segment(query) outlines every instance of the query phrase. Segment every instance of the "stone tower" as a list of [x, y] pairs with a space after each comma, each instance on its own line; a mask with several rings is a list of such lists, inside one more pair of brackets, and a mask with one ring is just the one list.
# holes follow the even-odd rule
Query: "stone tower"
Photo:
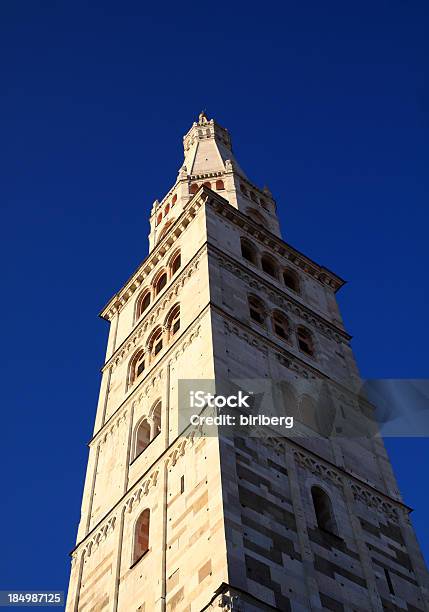
[[[255, 187], [234, 159], [229, 132], [202, 113], [184, 138], [184, 163], [170, 192], [153, 206], [150, 218], [149, 254], [101, 312], [110, 329], [93, 437], [89, 444], [89, 457], [76, 545], [73, 552], [67, 611], [190, 612], [207, 610], [262, 611], [428, 611], [428, 575], [409, 518], [409, 509], [402, 501], [381, 439], [373, 436], [343, 434], [349, 428], [359, 429], [359, 415], [367, 414], [371, 407], [355, 393], [361, 382], [334, 295], [344, 281], [282, 240], [274, 201], [269, 189]], [[216, 435], [203, 435], [202, 428], [181, 422], [180, 380], [216, 381], [245, 379], [277, 383], [273, 401], [279, 414], [293, 411], [302, 429], [280, 433], [226, 434], [221, 426]], [[327, 430], [324, 417], [335, 414]]]

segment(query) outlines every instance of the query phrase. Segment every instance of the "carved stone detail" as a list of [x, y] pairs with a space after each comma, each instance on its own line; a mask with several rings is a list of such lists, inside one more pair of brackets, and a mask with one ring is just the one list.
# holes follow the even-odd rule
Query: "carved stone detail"
[[197, 257], [190, 263], [188, 267], [185, 267], [177, 280], [171, 286], [152, 312], [139, 323], [127, 341], [116, 351], [105, 365], [103, 369], [109, 368], [113, 371], [127, 356], [131, 352], [141, 344], [141, 340], [147, 332], [151, 331], [159, 319], [162, 313], [166, 312], [173, 302], [177, 300], [184, 285], [191, 277], [198, 268], [204, 253], [202, 250]]

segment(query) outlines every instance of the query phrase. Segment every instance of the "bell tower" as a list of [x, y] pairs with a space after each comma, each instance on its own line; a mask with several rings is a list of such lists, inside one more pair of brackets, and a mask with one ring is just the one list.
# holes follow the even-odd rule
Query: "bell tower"
[[[278, 611], [429, 611], [427, 571], [409, 518], [410, 509], [402, 501], [383, 443], [361, 427], [372, 407], [358, 394], [361, 380], [335, 298], [343, 279], [282, 241], [275, 202], [268, 188], [254, 186], [236, 161], [228, 131], [202, 113], [183, 139], [185, 158], [172, 188], [151, 210], [148, 255], [103, 309], [100, 316], [109, 322], [110, 330], [89, 456], [76, 544], [74, 548], [66, 611], [189, 612], [207, 610]], [[184, 397], [181, 385], [210, 385], [218, 394], [224, 381], [236, 387], [243, 379], [270, 388], [271, 406], [279, 416], [294, 415], [294, 429], [274, 430], [259, 427], [229, 431], [218, 425], [207, 434], [201, 425], [184, 420]]]

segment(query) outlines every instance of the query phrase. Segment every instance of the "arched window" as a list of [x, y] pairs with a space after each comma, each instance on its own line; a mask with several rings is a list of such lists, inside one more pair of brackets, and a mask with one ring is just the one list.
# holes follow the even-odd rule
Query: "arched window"
[[135, 524], [134, 537], [134, 542], [132, 564], [134, 564], [142, 558], [149, 549], [149, 540], [150, 518], [150, 509], [145, 509], [140, 515]]
[[258, 202], [257, 201], [256, 195], [252, 192], [250, 192], [250, 197], [254, 202]]
[[283, 277], [284, 283], [288, 288], [297, 293], [300, 291], [299, 280], [298, 276], [294, 271], [290, 269], [286, 269], [283, 273]]
[[172, 204], [170, 205], [174, 206], [177, 200], [177, 194], [174, 194], [172, 200]]
[[180, 328], [180, 304], [175, 304], [177, 305], [173, 306], [166, 318], [165, 326], [168, 332], [168, 340], [170, 340], [177, 332]]
[[203, 186], [210, 188], [211, 188], [211, 183], [208, 181], [207, 181], [203, 183]]
[[164, 211], [164, 215], [165, 217], [168, 213], [170, 209], [170, 205], [168, 203], [165, 207]]
[[255, 209], [251, 208], [248, 208], [246, 212], [247, 212], [248, 216], [255, 222], [261, 225], [266, 225], [266, 223], [265, 219], [261, 213]]
[[157, 225], [159, 225], [161, 222], [163, 217], [162, 212], [160, 212], [157, 217], [156, 224]]
[[260, 198], [260, 203], [263, 208], [268, 211], [268, 206], [265, 200], [261, 199]]
[[140, 295], [137, 302], [136, 309], [136, 320], [141, 317], [141, 316], [145, 310], [149, 307], [151, 300], [151, 295], [149, 290], [144, 290]]
[[139, 424], [136, 431], [135, 438], [135, 442], [134, 459], [138, 457], [146, 448], [149, 444], [151, 440], [151, 430], [150, 423], [144, 418]]
[[152, 440], [156, 438], [159, 434], [161, 431], [161, 409], [162, 407], [161, 400], [158, 400], [152, 410], [152, 418], [153, 422], [152, 435]]
[[289, 339], [289, 325], [287, 317], [282, 313], [278, 311], [274, 311], [272, 317], [273, 328], [275, 333], [280, 337], [284, 339]]
[[193, 194], [197, 193], [197, 192], [199, 188], [197, 183], [193, 183], [190, 188], [189, 192], [191, 193], [189, 194]]
[[225, 189], [223, 180], [217, 180], [216, 183], [216, 190], [223, 190]]
[[249, 313], [252, 320], [253, 320], [260, 324], [263, 324], [265, 320], [265, 308], [263, 303], [260, 299], [253, 296], [248, 296]]
[[173, 219], [169, 219], [165, 224], [158, 237], [157, 238], [157, 242], [160, 242], [168, 232], [173, 222]]
[[246, 188], [243, 184], [240, 184], [240, 189], [243, 194], [243, 195], [248, 196], [248, 192]]
[[270, 256], [266, 254], [264, 254], [261, 258], [261, 266], [263, 271], [274, 278], [278, 278], [277, 269], [277, 265], [274, 259]]
[[318, 527], [333, 534], [338, 535], [338, 530], [334, 515], [331, 501], [327, 493], [319, 487], [313, 486], [311, 490], [312, 498]]
[[155, 283], [155, 295], [158, 295], [166, 285], [167, 283], [167, 276], [166, 272], [163, 272], [158, 278]]
[[255, 247], [247, 239], [243, 238], [241, 240], [241, 253], [243, 258], [255, 265], [257, 265], [258, 260], [257, 251]]
[[180, 251], [175, 254], [171, 260], [170, 266], [170, 270], [171, 276], [173, 276], [181, 266], [181, 255]]
[[133, 356], [130, 361], [129, 367], [128, 382], [128, 387], [130, 387], [143, 372], [145, 368], [145, 354], [143, 349], [139, 349]]
[[158, 326], [152, 333], [149, 338], [148, 344], [148, 348], [151, 359], [152, 359], [162, 350], [163, 344], [163, 335], [162, 328]]
[[315, 355], [314, 354], [314, 346], [312, 334], [309, 330], [302, 326], [297, 328], [297, 335], [298, 345], [301, 351], [311, 356]]

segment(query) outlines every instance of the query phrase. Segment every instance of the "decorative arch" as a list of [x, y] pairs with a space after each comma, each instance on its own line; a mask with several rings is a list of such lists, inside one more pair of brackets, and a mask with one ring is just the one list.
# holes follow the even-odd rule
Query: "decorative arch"
[[150, 334], [147, 342], [147, 348], [150, 360], [152, 361], [158, 354], [162, 350], [163, 346], [163, 330], [161, 326], [157, 326]]
[[169, 342], [176, 333], [177, 333], [180, 328], [180, 304], [176, 303], [170, 310], [166, 317], [164, 326], [167, 332], [167, 339]]
[[274, 333], [281, 338], [285, 340], [288, 340], [290, 336], [290, 328], [289, 321], [285, 314], [280, 311], [276, 310], [272, 314], [272, 324]]
[[165, 236], [173, 223], [173, 219], [170, 219], [170, 220], [166, 222], [157, 239], [157, 242], [160, 242]]
[[190, 186], [189, 193], [193, 195], [196, 194], [199, 188], [198, 184], [196, 183], [194, 183]]
[[225, 190], [224, 181], [219, 179], [219, 180], [216, 181], [216, 190]]
[[181, 266], [181, 253], [180, 248], [173, 253], [174, 254], [170, 257], [168, 265], [170, 274], [171, 278], [178, 270]]
[[163, 268], [164, 269], [160, 270], [153, 280], [152, 287], [153, 285], [154, 296], [156, 296], [163, 290], [167, 283], [168, 279], [167, 269]]
[[283, 271], [283, 280], [286, 287], [297, 293], [300, 293], [300, 283], [298, 274], [293, 270], [288, 268]]
[[243, 237], [241, 240], [241, 251], [242, 257], [251, 263], [256, 266], [258, 265], [258, 259], [259, 253], [257, 249], [248, 239]]
[[266, 225], [267, 223], [265, 217], [257, 210], [253, 208], [247, 208], [246, 211], [247, 215], [255, 222], [261, 225]]
[[144, 288], [141, 292], [136, 301], [135, 316], [135, 320], [138, 320], [142, 315], [146, 311], [150, 305], [151, 301], [151, 292], [149, 288]]
[[254, 321], [262, 325], [265, 321], [266, 315], [266, 310], [264, 302], [258, 297], [253, 295], [248, 295], [248, 302], [250, 318]]
[[203, 186], [207, 187], [211, 189], [211, 182], [207, 181], [203, 183]]
[[159, 435], [161, 431], [162, 406], [161, 399], [158, 399], [153, 405], [150, 411], [150, 415], [152, 419], [152, 429], [151, 440], [155, 439]]
[[133, 459], [135, 459], [142, 454], [151, 441], [151, 426], [149, 422], [146, 417], [143, 417], [138, 424], [135, 430], [134, 445], [134, 450]]
[[139, 516], [135, 524], [134, 531], [133, 554], [132, 561], [132, 565], [138, 562], [149, 550], [150, 519], [150, 509], [145, 509]]
[[134, 354], [131, 358], [129, 363], [128, 372], [128, 381], [127, 388], [133, 385], [136, 380], [138, 379], [145, 369], [145, 364], [146, 358], [144, 349], [140, 347]]
[[278, 277], [278, 266], [277, 262], [274, 257], [267, 253], [263, 253], [261, 257], [261, 267], [264, 272], [270, 276], [277, 279]]
[[314, 356], [315, 352], [313, 335], [306, 327], [302, 326], [298, 326], [297, 331], [297, 340], [299, 349], [304, 353], [310, 356]]
[[319, 486], [313, 486], [311, 489], [311, 494], [318, 527], [318, 528], [338, 536], [338, 529], [331, 500], [329, 496], [325, 490]]

